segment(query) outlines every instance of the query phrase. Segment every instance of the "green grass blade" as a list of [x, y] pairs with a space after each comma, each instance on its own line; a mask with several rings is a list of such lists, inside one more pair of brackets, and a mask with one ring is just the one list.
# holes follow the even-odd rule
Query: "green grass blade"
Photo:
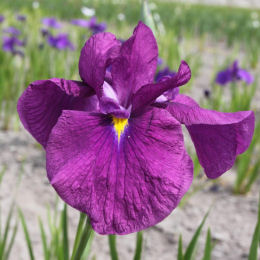
[[211, 244], [211, 233], [210, 228], [208, 228], [206, 242], [204, 252], [203, 260], [211, 260], [212, 242]]
[[8, 213], [7, 219], [6, 220], [4, 234], [3, 238], [1, 242], [0, 253], [2, 255], [0, 255], [2, 258], [4, 254], [7, 241], [10, 229], [10, 225], [11, 219], [13, 214], [14, 204], [12, 204]]
[[17, 232], [18, 227], [18, 223], [16, 223], [14, 228], [13, 231], [8, 247], [5, 253], [5, 255], [4, 259], [7, 260], [9, 257], [11, 250], [13, 246], [14, 242]]
[[81, 259], [82, 256], [86, 247], [88, 246], [89, 240], [93, 231], [92, 227], [91, 226], [90, 221], [91, 220], [87, 219], [85, 226], [82, 233], [78, 247], [76, 251], [75, 256], [74, 258], [71, 258], [71, 260], [77, 260]]
[[28, 250], [30, 257], [31, 260], [34, 260], [35, 258], [33, 252], [32, 244], [31, 241], [30, 237], [26, 223], [24, 216], [21, 210], [22, 209], [18, 209], [19, 216], [20, 218], [24, 233], [27, 245]]
[[179, 236], [178, 247], [178, 253], [177, 260], [183, 260], [183, 253], [182, 249], [183, 251], [182, 240], [182, 235]]
[[258, 211], [258, 218], [257, 222], [253, 236], [250, 248], [248, 260], [257, 260], [258, 251], [258, 247], [260, 236], [260, 194], [259, 194]]
[[118, 257], [116, 246], [116, 235], [109, 235], [108, 237], [109, 241], [109, 245], [110, 251], [111, 260], [116, 260], [120, 259]]
[[63, 240], [63, 258], [64, 260], [68, 260], [69, 258], [69, 248], [68, 231], [67, 214], [67, 204], [64, 203], [64, 208], [62, 212], [62, 224]]
[[86, 218], [86, 214], [85, 214], [81, 212], [80, 215], [76, 234], [73, 247], [71, 259], [74, 259], [75, 257], [76, 251], [78, 247], [81, 235], [82, 235], [83, 228], [82, 228]]
[[141, 231], [137, 233], [136, 238], [136, 248], [134, 258], [134, 260], [141, 260], [142, 251], [143, 243], [143, 235], [142, 231]]
[[87, 260], [89, 256], [91, 248], [92, 242], [94, 238], [94, 234], [95, 234], [93, 230], [92, 230], [90, 234], [89, 240], [82, 255], [81, 260]]
[[207, 212], [203, 219], [201, 223], [197, 229], [191, 241], [188, 246], [186, 251], [184, 255], [184, 260], [190, 260], [194, 251], [195, 248], [200, 234], [207, 217], [208, 217], [209, 212], [208, 214]]
[[47, 244], [46, 234], [43, 226], [42, 220], [39, 217], [39, 223], [41, 235], [42, 245], [43, 246], [44, 258], [45, 260], [49, 260], [50, 258], [50, 254]]

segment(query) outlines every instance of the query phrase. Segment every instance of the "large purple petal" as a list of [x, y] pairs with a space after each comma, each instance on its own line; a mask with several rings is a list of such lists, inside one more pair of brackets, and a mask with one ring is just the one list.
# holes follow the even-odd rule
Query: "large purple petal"
[[204, 109], [197, 106], [189, 100], [184, 101], [186, 96], [182, 95], [182, 98], [177, 101], [184, 103], [176, 103], [178, 102], [169, 103], [167, 110], [180, 122], [184, 124], [187, 128], [195, 146], [199, 160], [205, 171], [206, 175], [210, 178], [217, 178], [232, 167], [235, 161], [237, 155], [242, 153], [249, 147], [254, 131], [254, 113], [251, 111], [247, 111], [231, 113], [225, 113]]
[[154, 225], [168, 216], [178, 203], [191, 184], [193, 172], [192, 161], [184, 149], [181, 125], [165, 110], [155, 108], [136, 118], [130, 118], [127, 126], [119, 142], [110, 117], [98, 114], [74, 111], [64, 111], [52, 131], [46, 148], [48, 177], [57, 192], [66, 203], [79, 210], [89, 215], [94, 230], [101, 234], [126, 234], [138, 231]]
[[105, 72], [106, 74], [106, 69], [114, 58], [118, 55], [121, 43], [116, 38], [113, 34], [109, 33], [100, 33], [92, 36], [86, 43], [82, 49], [79, 62], [79, 71], [81, 79], [93, 88], [94, 88], [99, 98], [102, 96], [102, 86], [104, 82]]
[[156, 98], [160, 96], [165, 92], [171, 89], [181, 86], [185, 84], [189, 81], [191, 77], [191, 73], [190, 69], [188, 65], [185, 61], [182, 61], [179, 68], [178, 72], [172, 77], [168, 79], [161, 81], [157, 83], [151, 84], [146, 85], [141, 88], [134, 94], [132, 102], [132, 114], [135, 115], [141, 113], [144, 107], [152, 103], [156, 100]]
[[21, 120], [24, 126], [32, 135], [37, 141], [45, 147], [48, 139], [49, 134], [64, 109], [83, 110], [87, 111], [95, 109], [97, 101], [93, 95], [93, 90], [80, 82], [61, 79], [55, 79], [53, 79], [36, 81], [30, 84], [28, 88], [23, 93], [18, 102], [17, 109]]
[[129, 95], [135, 92], [144, 85], [148, 84], [153, 82], [157, 66], [158, 53], [158, 49], [157, 45], [156, 40], [150, 28], [141, 22], [137, 26], [134, 31], [133, 36], [123, 43], [121, 48], [120, 57], [116, 59], [112, 66], [112, 70], [113, 86], [115, 87], [122, 105], [127, 106], [129, 101]]

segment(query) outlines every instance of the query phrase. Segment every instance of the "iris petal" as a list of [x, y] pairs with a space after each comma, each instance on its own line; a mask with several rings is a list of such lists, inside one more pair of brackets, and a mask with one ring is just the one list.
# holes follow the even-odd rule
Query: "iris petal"
[[73, 207], [88, 214], [95, 231], [101, 234], [126, 234], [144, 229], [156, 224], [170, 214], [173, 209], [177, 206], [180, 200], [191, 184], [193, 172], [192, 161], [184, 149], [181, 125], [166, 111], [155, 108], [136, 118], [130, 118], [120, 138], [120, 145], [118, 145], [118, 138], [111, 118], [100, 114], [74, 111], [64, 111], [53, 129], [48, 142], [46, 151], [47, 157], [47, 172], [51, 183], [64, 201]]
[[189, 81], [191, 77], [191, 73], [190, 69], [188, 65], [185, 61], [182, 61], [179, 68], [178, 72], [172, 77], [163, 81], [154, 84], [150, 84], [146, 85], [141, 88], [134, 94], [132, 104], [132, 111], [133, 115], [135, 115], [141, 113], [144, 107], [154, 102], [156, 99], [158, 97], [168, 90], [181, 86], [185, 84]]
[[63, 109], [82, 110], [88, 111], [91, 110], [95, 110], [97, 103], [95, 96], [93, 96], [93, 90], [80, 82], [61, 79], [54, 78], [54, 79], [36, 81], [30, 84], [19, 99], [17, 107], [18, 113], [24, 126], [41, 145], [45, 146], [47, 142], [49, 134], [52, 128], [56, 123]]
[[191, 98], [189, 98], [183, 95], [168, 105], [167, 110], [180, 122], [184, 124], [187, 128], [195, 146], [199, 160], [205, 171], [206, 175], [210, 178], [217, 178], [232, 167], [235, 161], [237, 155], [242, 153], [249, 147], [254, 131], [254, 113], [251, 111], [246, 111], [231, 113], [224, 113], [216, 111], [203, 109], [196, 105], [195, 101], [191, 102]]
[[158, 51], [156, 40], [150, 28], [141, 22], [137, 26], [134, 31], [133, 36], [123, 43], [120, 51], [120, 55], [115, 61], [112, 66], [112, 71], [113, 85], [118, 93], [119, 99], [122, 105], [127, 106], [128, 102], [129, 95], [135, 92], [144, 85], [153, 82], [154, 77], [157, 67]]
[[119, 42], [113, 34], [109, 33], [99, 33], [92, 36], [86, 43], [82, 49], [79, 62], [79, 71], [81, 79], [93, 88], [94, 88], [99, 98], [102, 96], [102, 85], [103, 85], [106, 72], [106, 69], [110, 64], [115, 57], [117, 57], [121, 43]]

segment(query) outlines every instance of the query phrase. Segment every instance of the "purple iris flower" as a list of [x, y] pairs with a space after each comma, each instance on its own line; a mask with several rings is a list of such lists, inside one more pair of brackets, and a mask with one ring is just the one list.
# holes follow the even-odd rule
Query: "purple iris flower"
[[16, 35], [17, 36], [21, 34], [20, 30], [14, 27], [9, 27], [7, 28], [6, 28], [2, 31], [5, 33], [11, 34], [12, 35]]
[[9, 37], [3, 37], [3, 41], [2, 48], [5, 52], [12, 52], [14, 54], [21, 54], [22, 52], [17, 50], [16, 47], [19, 46], [24, 46], [24, 41], [19, 40], [16, 36], [13, 36]]
[[41, 28], [40, 31], [43, 37], [49, 36], [50, 34], [49, 30], [44, 28]]
[[170, 67], [166, 67], [163, 69], [158, 71], [155, 76], [155, 82], [159, 82], [162, 78], [166, 76], [170, 76], [171, 77], [175, 75], [177, 73], [174, 71], [172, 71], [168, 68]]
[[2, 15], [0, 15], [0, 23], [2, 23], [5, 19], [6, 18]]
[[62, 50], [65, 49], [69, 49], [73, 50], [75, 49], [73, 45], [69, 39], [68, 34], [66, 34], [62, 33], [55, 36], [49, 34], [47, 40], [48, 44], [52, 47]]
[[[182, 61], [176, 74], [154, 84], [154, 78], [157, 66], [158, 48], [153, 33], [147, 26], [140, 22], [129, 39], [121, 44], [112, 33], [101, 33], [93, 35], [85, 44], [81, 51], [79, 62], [79, 71], [82, 81], [67, 80], [57, 78], [36, 81], [30, 84], [18, 101], [18, 112], [23, 125], [44, 148], [46, 152], [47, 175], [51, 184], [63, 200], [73, 207], [87, 214], [95, 231], [101, 234], [127, 234], [147, 228], [161, 221], [170, 214], [190, 187], [193, 177], [193, 163], [185, 149], [181, 123], [186, 125], [196, 149], [200, 162], [209, 178], [216, 178], [232, 167], [237, 155], [244, 152], [250, 144], [254, 129], [254, 113], [250, 111], [226, 113], [203, 109], [190, 97], [180, 94], [175, 95], [173, 99], [168, 99], [166, 94], [190, 81], [191, 71], [186, 62]], [[157, 99], [162, 96], [167, 98], [162, 103]], [[106, 67], [111, 67], [111, 72], [107, 71]]]
[[161, 66], [163, 63], [163, 59], [158, 56], [157, 63], [158, 66]]
[[51, 17], [46, 17], [42, 19], [42, 24], [43, 24], [48, 27], [52, 27], [53, 28], [58, 29], [62, 27], [60, 23], [55, 19], [57, 18]]
[[217, 74], [216, 81], [218, 84], [222, 85], [226, 85], [227, 83], [237, 81], [242, 80], [248, 84], [252, 84], [254, 81], [254, 77], [249, 72], [244, 69], [241, 69], [238, 64], [238, 61], [234, 61], [234, 63], [229, 67], [222, 71], [221, 71]]
[[92, 32], [94, 34], [98, 33], [103, 32], [105, 31], [107, 26], [106, 27], [106, 23], [97, 23], [97, 20], [95, 16], [94, 16], [89, 20], [89, 24], [88, 27]]
[[71, 22], [71, 24], [82, 27], [88, 28], [89, 26], [89, 21], [85, 19], [72, 19]]
[[20, 14], [16, 16], [16, 18], [18, 21], [25, 22], [26, 20], [26, 16], [24, 15], [20, 15]]

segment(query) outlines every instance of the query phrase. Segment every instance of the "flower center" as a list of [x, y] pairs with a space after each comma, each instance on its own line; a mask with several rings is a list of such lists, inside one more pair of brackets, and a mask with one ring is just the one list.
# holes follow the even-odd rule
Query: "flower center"
[[118, 138], [118, 142], [119, 144], [120, 140], [121, 135], [123, 132], [128, 123], [128, 119], [124, 118], [119, 118], [112, 116], [112, 120], [114, 125], [114, 128], [117, 134]]

